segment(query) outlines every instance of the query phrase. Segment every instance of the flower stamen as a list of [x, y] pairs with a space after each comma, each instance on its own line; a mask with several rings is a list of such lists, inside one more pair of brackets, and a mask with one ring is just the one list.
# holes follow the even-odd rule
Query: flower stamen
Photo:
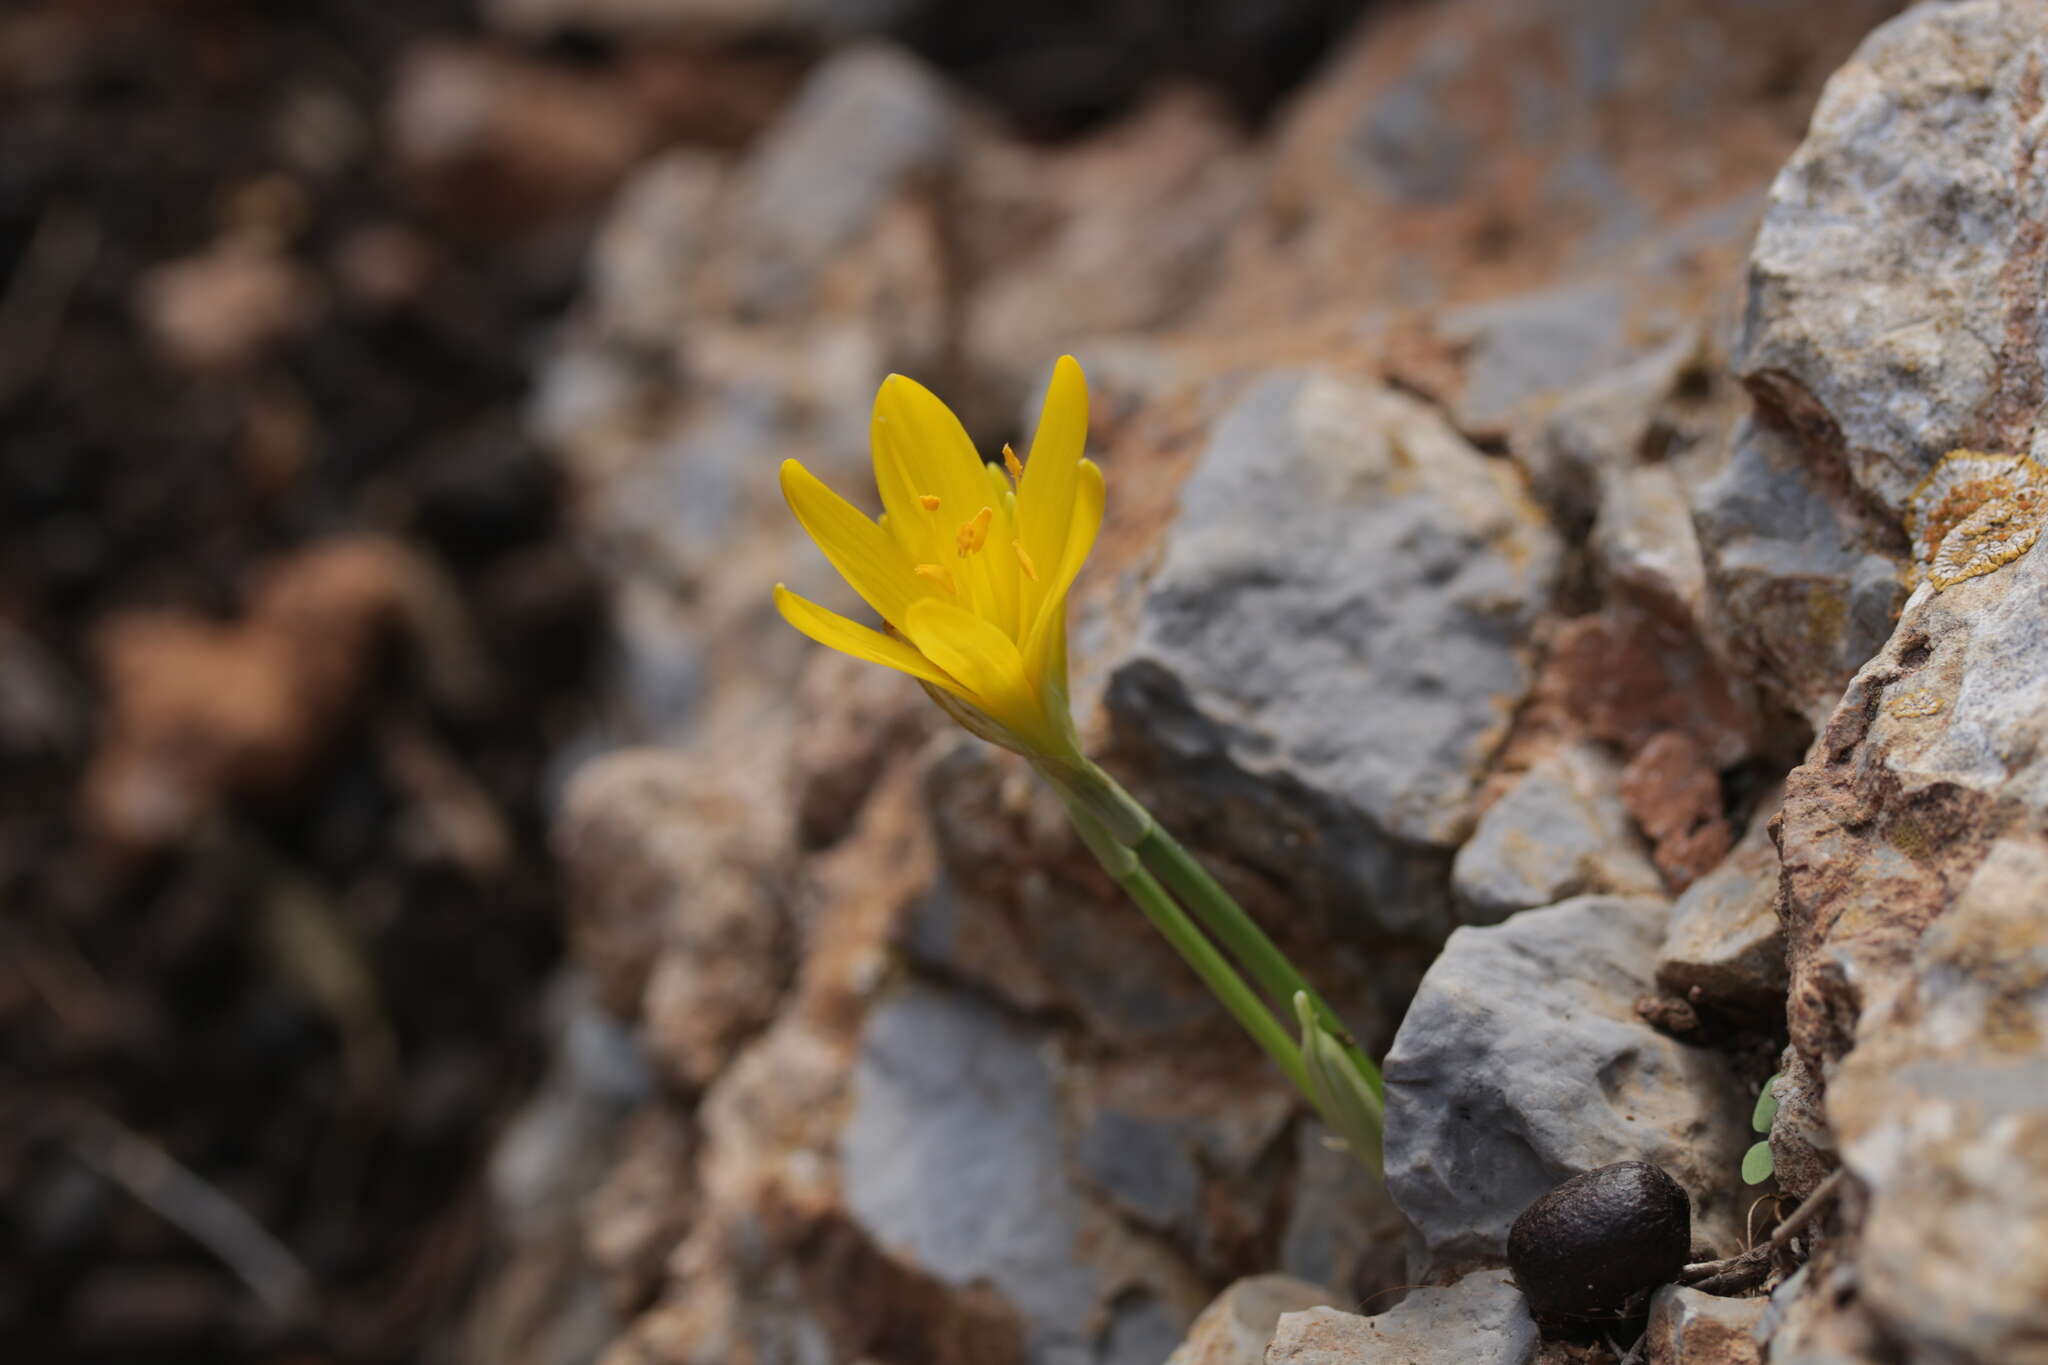
[[993, 508], [984, 505], [969, 521], [962, 524], [956, 534], [956, 545], [958, 556], [963, 559], [980, 550], [985, 543], [993, 516]]
[[935, 511], [941, 506], [941, 499], [938, 495], [930, 494], [920, 494], [916, 496], [920, 505], [927, 511]]
[[951, 572], [939, 564], [921, 563], [914, 567], [914, 574], [938, 585], [951, 595], [958, 595]]
[[1024, 471], [1022, 462], [1015, 453], [1011, 445], [1006, 442], [1002, 448], [1002, 454], [1006, 470], [1013, 481], [1021, 480]]
[[1023, 572], [1027, 579], [1033, 582], [1039, 582], [1039, 575], [1031, 558], [1022, 543], [1020, 539], [1011, 542]]

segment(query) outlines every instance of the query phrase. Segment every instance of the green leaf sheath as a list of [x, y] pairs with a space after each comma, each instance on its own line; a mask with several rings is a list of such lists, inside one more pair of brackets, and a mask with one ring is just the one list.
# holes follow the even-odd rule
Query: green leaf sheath
[[1305, 1095], [1311, 1091], [1296, 1045], [1267, 1008], [1150, 872], [1140, 867], [1119, 880], [1125, 891], [1260, 1046], [1273, 1058], [1294, 1085]]
[[1098, 861], [1219, 1000], [1305, 1096], [1311, 1093], [1300, 1053], [1286, 1030], [1174, 899], [1093, 811], [1067, 790], [1056, 786], [1077, 830]]
[[1336, 1014], [1279, 949], [1219, 883], [1155, 821], [1134, 848], [1141, 862], [1163, 882], [1248, 972], [1279, 1010], [1290, 1011], [1295, 995], [1305, 993], [1323, 1029], [1340, 1042], [1347, 1056], [1372, 1088], [1376, 1097], [1383, 1097], [1383, 1081], [1376, 1065], [1354, 1044]]

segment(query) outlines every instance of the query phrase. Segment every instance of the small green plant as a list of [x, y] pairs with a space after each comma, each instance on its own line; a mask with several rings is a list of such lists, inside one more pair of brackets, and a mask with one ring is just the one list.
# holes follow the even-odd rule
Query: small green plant
[[1741, 1167], [1743, 1182], [1753, 1185], [1760, 1184], [1770, 1179], [1774, 1173], [1774, 1156], [1768, 1139], [1778, 1108], [1774, 1087], [1781, 1073], [1774, 1073], [1764, 1084], [1755, 1106], [1752, 1117], [1752, 1130], [1765, 1135], [1764, 1139], [1755, 1143], [1745, 1154]]

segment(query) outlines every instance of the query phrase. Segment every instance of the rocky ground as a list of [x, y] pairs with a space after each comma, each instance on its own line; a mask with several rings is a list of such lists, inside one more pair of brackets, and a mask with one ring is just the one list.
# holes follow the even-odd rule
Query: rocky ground
[[[2043, 406], [2048, 335], [2048, 11], [2037, 2], [1438, 0], [1373, 8], [1203, 3], [1174, 25], [1135, 3], [1080, 31], [1034, 4], [985, 23], [911, 1], [497, 0], [395, 48], [379, 110], [401, 183], [352, 191], [381, 211], [327, 255], [276, 237], [275, 204], [127, 284], [157, 343], [237, 404], [241, 479], [263, 478], [278, 362], [320, 412], [364, 377], [307, 341], [362, 287], [412, 319], [471, 269], [532, 272], [517, 314], [465, 316], [489, 382], [447, 408], [492, 418], [546, 510], [486, 551], [434, 531], [417, 475], [343, 474], [346, 540], [270, 530], [292, 554], [259, 579], [239, 541], [217, 549], [209, 596], [170, 579], [146, 600], [211, 606], [232, 624], [115, 609], [138, 594], [91, 588], [97, 655], [61, 635], [53, 657], [103, 680], [83, 798], [100, 837], [175, 846], [174, 866], [246, 867], [252, 854], [191, 853], [193, 824], [290, 773], [408, 793], [445, 876], [376, 905], [432, 903], [437, 945], [487, 943], [476, 910], [517, 901], [536, 944], [504, 991], [546, 1056], [460, 1109], [467, 1174], [462, 1243], [439, 1254], [443, 1354], [507, 1365], [1392, 1365], [1396, 1362], [2019, 1365], [2048, 1359], [2048, 787], [2037, 751], [2048, 716]], [[1088, 369], [1109, 520], [1073, 608], [1076, 697], [1092, 749], [1191, 845], [1327, 990], [1388, 1075], [1386, 1188], [1363, 1179], [1075, 844], [1056, 806], [1012, 760], [947, 728], [912, 684], [809, 646], [772, 613], [773, 582], [844, 604], [770, 477], [792, 455], [849, 493], [866, 483], [866, 411], [882, 374], [912, 373], [950, 400], [987, 451], [1026, 434], [1052, 357], [1071, 349]], [[1818, 1190], [1811, 1217], [1738, 1293], [1668, 1286], [1630, 1315], [1539, 1326], [1504, 1264], [1515, 1217], [1566, 1176], [1635, 1159], [1658, 1164], [1688, 1193], [1696, 1260], [1743, 1252]], [[462, 708], [516, 629], [479, 615], [503, 593], [547, 623], [571, 600], [608, 629], [595, 682], [558, 684], [566, 718], [487, 766]], [[376, 982], [423, 952], [352, 899], [332, 814], [271, 837], [273, 940], [368, 936]], [[321, 1060], [340, 1086], [390, 1052], [329, 972]], [[165, 1131], [168, 1099], [117, 1115], [236, 1193], [249, 1159]], [[199, 750], [178, 743], [230, 676], [262, 679]], [[1771, 1085], [1774, 1180], [1744, 1183], [1753, 1106]], [[98, 891], [90, 963], [149, 901]], [[42, 1175], [25, 1265], [71, 1228]], [[362, 407], [364, 450], [440, 448]], [[568, 961], [548, 957], [548, 868], [561, 871]], [[571, 589], [510, 572], [527, 556], [588, 566]], [[532, 667], [600, 653], [532, 626]], [[31, 708], [7, 736], [79, 735]], [[436, 1006], [487, 1009], [485, 971]], [[526, 486], [488, 462], [463, 497]], [[304, 1256], [290, 1208], [251, 1203]], [[376, 346], [376, 374], [419, 353]]]

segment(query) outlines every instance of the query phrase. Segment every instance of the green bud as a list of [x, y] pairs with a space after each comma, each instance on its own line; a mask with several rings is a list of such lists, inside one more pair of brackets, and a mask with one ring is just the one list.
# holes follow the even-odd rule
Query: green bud
[[1318, 1020], [1306, 992], [1296, 992], [1294, 1006], [1301, 1032], [1300, 1054], [1308, 1082], [1309, 1096], [1329, 1129], [1359, 1161], [1377, 1174], [1382, 1162], [1383, 1103], [1366, 1077], [1362, 1075], [1341, 1043]]

